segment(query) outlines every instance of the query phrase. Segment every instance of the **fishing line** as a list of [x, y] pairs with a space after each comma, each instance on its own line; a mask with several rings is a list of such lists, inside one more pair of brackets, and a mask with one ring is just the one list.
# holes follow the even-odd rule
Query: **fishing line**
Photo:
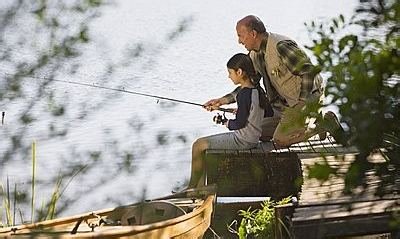
[[[137, 95], [154, 98], [162, 100], [165, 100], [179, 103], [188, 104], [197, 106], [206, 107], [202, 104], [196, 103], [188, 101], [171, 98], [155, 95], [139, 92], [128, 90], [117, 88], [108, 87], [92, 84], [73, 81], [67, 80], [59, 80], [42, 77], [28, 76], [22, 76], [28, 78], [29, 78], [46, 80], [60, 82], [77, 85], [95, 88], [108, 90], [113, 91], [120, 92]], [[215, 110], [232, 113], [234, 109], [221, 108], [219, 108]], [[10, 75], [12, 74], [7, 73], [3, 74]]]

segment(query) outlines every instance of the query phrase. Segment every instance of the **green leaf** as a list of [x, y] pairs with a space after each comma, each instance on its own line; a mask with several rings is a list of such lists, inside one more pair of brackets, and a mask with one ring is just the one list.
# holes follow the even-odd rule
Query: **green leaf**
[[333, 19], [334, 26], [337, 28], [339, 27], [338, 22], [336, 19]]
[[45, 17], [46, 7], [46, 5], [42, 5], [41, 7], [36, 10], [33, 11], [33, 15], [34, 13], [40, 21], [43, 21]]
[[23, 124], [28, 124], [34, 121], [34, 119], [31, 115], [27, 114], [23, 114], [25, 115], [22, 115], [20, 119]]
[[86, 27], [82, 29], [79, 34], [79, 38], [81, 41], [81, 42], [85, 43], [89, 42], [88, 31], [87, 27]]
[[345, 21], [345, 19], [343, 15], [341, 14], [340, 14], [339, 18], [343, 24]]
[[104, 2], [101, 0], [86, 0], [87, 4], [91, 7], [98, 7]]
[[342, 50], [346, 48], [344, 47], [354, 48], [352, 47], [356, 46], [358, 40], [357, 36], [350, 34], [352, 35], [347, 35], [340, 39], [339, 42], [339, 51], [344, 51]]
[[311, 178], [315, 178], [322, 181], [327, 181], [331, 175], [336, 173], [337, 169], [332, 168], [331, 166], [326, 163], [316, 163], [316, 164], [310, 167], [309, 169], [309, 173], [308, 177]]

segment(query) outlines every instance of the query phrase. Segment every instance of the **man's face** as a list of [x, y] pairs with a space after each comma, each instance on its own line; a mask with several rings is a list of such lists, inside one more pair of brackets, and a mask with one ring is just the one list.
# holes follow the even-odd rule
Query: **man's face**
[[243, 44], [246, 49], [250, 51], [252, 50], [256, 50], [255, 44], [256, 32], [247, 28], [244, 24], [238, 23], [236, 27], [237, 34], [238, 36], [238, 40], [239, 44]]

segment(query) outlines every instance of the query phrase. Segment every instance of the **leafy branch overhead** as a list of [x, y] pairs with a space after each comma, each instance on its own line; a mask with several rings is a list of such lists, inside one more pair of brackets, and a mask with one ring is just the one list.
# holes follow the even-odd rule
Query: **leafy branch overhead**
[[[133, 35], [126, 39], [131, 44], [116, 52], [114, 42], [109, 42], [110, 37], [95, 32], [97, 21], [106, 8], [114, 7], [116, 2], [112, 0], [50, 0], [28, 1], [18, 0], [16, 1], [2, 1], [0, 9], [0, 107], [3, 114], [0, 135], [0, 175], [7, 176], [11, 168], [18, 168], [22, 173], [30, 164], [32, 139], [37, 140], [41, 148], [40, 152], [49, 156], [38, 159], [41, 163], [51, 161], [52, 167], [62, 166], [60, 173], [61, 180], [68, 177], [80, 167], [85, 166], [85, 174], [79, 175], [81, 181], [87, 184], [82, 192], [66, 194], [58, 204], [56, 214], [69, 210], [81, 199], [76, 194], [87, 196], [102, 187], [107, 187], [110, 182], [108, 178], [125, 177], [123, 173], [134, 174], [138, 166], [138, 159], [148, 157], [149, 148], [161, 147], [172, 141], [168, 131], [157, 132], [152, 143], [147, 143], [142, 137], [146, 129], [144, 117], [139, 113], [134, 114], [114, 128], [102, 125], [98, 130], [99, 136], [85, 135], [80, 138], [92, 140], [95, 136], [98, 143], [86, 147], [74, 141], [75, 133], [81, 130], [94, 119], [93, 115], [104, 115], [107, 106], [124, 97], [111, 91], [94, 91], [95, 96], [89, 95], [85, 89], [56, 83], [67, 80], [123, 88], [136, 78], [137, 69], [152, 68], [157, 62], [158, 56], [190, 29], [193, 21], [192, 16], [184, 17], [160, 40], [137, 41], [137, 36]], [[44, 174], [37, 174], [38, 189], [45, 190], [48, 184], [62, 184], [54, 168]], [[18, 184], [18, 194], [29, 195], [28, 183]], [[28, 181], [29, 174], [23, 173], [11, 178], [19, 182]], [[158, 111], [151, 121], [163, 118]], [[18, 203], [24, 205], [28, 202], [23, 198], [18, 198]], [[122, 127], [126, 134], [114, 133]], [[126, 26], [134, 28], [135, 24], [127, 21]], [[133, 189], [121, 192], [125, 195], [132, 193]], [[110, 197], [101, 200], [121, 200]], [[185, 143], [185, 135], [181, 135], [182, 139], [179, 141]], [[90, 180], [95, 173], [97, 181]], [[131, 77], [115, 77], [123, 75]]]

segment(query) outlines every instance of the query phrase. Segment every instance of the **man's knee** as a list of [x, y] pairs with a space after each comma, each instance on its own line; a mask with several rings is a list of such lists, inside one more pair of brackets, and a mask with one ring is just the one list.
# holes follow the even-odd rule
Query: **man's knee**
[[290, 146], [290, 138], [281, 136], [274, 136], [273, 139], [274, 143], [276, 143], [278, 145], [283, 147]]
[[274, 133], [279, 123], [280, 118], [276, 117], [272, 117], [270, 118], [265, 118], [262, 123], [261, 128], [262, 126], [262, 133], [260, 139], [260, 140], [264, 142], [269, 141], [273, 138]]
[[290, 134], [284, 134], [275, 132], [274, 136], [273, 137], [273, 141], [278, 145], [284, 147], [288, 147], [293, 144], [296, 143], [298, 143], [304, 140], [305, 132], [304, 130], [298, 130], [297, 132], [293, 132]]

